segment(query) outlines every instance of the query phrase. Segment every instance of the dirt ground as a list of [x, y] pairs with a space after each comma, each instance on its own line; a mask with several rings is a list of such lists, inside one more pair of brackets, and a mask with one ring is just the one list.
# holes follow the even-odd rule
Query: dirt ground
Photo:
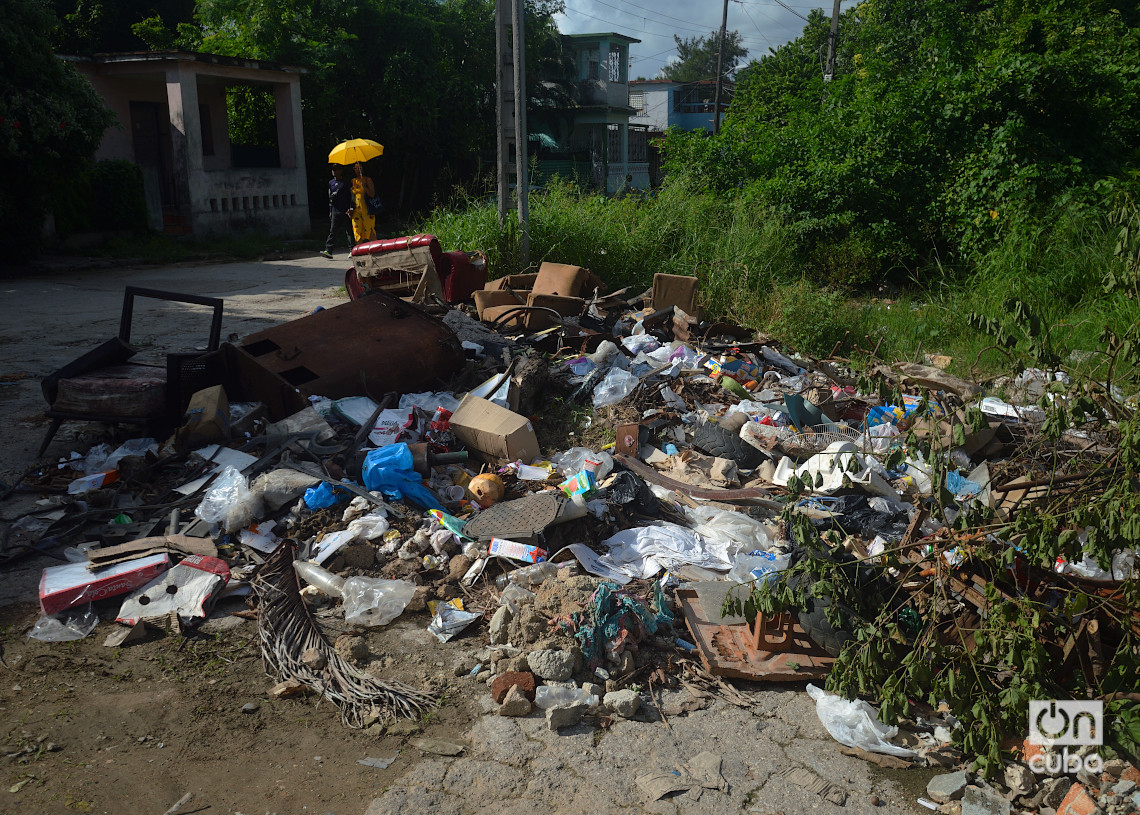
[[[206, 632], [186, 641], [173, 634], [117, 649], [101, 645], [112, 625], [105, 622], [85, 641], [57, 644], [36, 642], [25, 635], [38, 616], [35, 591], [40, 571], [58, 560], [35, 556], [5, 565], [0, 573], [0, 627], [4, 659], [0, 667], [0, 752], [4, 757], [0, 813], [163, 813], [188, 791], [195, 795], [179, 812], [241, 813], [358, 813], [409, 765], [416, 751], [403, 744], [411, 733], [379, 736], [345, 728], [330, 703], [269, 699], [253, 623], [236, 618], [208, 623]], [[338, 290], [346, 264], [317, 257], [262, 264], [237, 264], [70, 272], [65, 266], [52, 275], [0, 282], [6, 313], [0, 334], [0, 481], [10, 483], [32, 463], [46, 427], [39, 379], [117, 333], [125, 284], [225, 298], [222, 339], [244, 335], [345, 300]], [[427, 617], [420, 613], [368, 636], [374, 670], [412, 684], [457, 683], [453, 669], [478, 643], [441, 645], [426, 632]], [[145, 349], [139, 356], [159, 360], [167, 350], [205, 345], [209, 318], [202, 308], [137, 300], [132, 341]], [[468, 695], [451, 694], [452, 701], [427, 720], [420, 734], [451, 740], [469, 724]], [[50, 461], [103, 439], [105, 427], [65, 423], [44, 458]], [[0, 506], [0, 518], [9, 519], [31, 509], [34, 496], [16, 495]], [[356, 764], [359, 759], [397, 755], [395, 763], [383, 770]], [[104, 620], [114, 617], [116, 601], [100, 609]], [[252, 701], [257, 712], [241, 712]]]

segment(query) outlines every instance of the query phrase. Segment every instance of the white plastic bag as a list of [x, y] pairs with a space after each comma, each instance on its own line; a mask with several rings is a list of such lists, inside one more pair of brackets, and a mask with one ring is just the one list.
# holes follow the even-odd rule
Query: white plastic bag
[[863, 700], [849, 701], [808, 683], [806, 691], [817, 703], [817, 715], [831, 736], [840, 743], [849, 747], [906, 758], [913, 758], [918, 754], [909, 749], [890, 743], [888, 739], [895, 737], [899, 731], [897, 727], [885, 725], [878, 721], [877, 712]]
[[201, 502], [195, 511], [196, 516], [208, 523], [218, 524], [227, 532], [231, 533], [248, 526], [261, 511], [261, 501], [249, 488], [248, 479], [233, 467], [226, 467], [207, 491]]
[[92, 604], [88, 603], [85, 607], [68, 609], [56, 615], [41, 615], [28, 634], [29, 638], [47, 642], [62, 642], [80, 640], [89, 635], [99, 622], [99, 616], [94, 610]]
[[638, 386], [638, 378], [629, 372], [621, 370], [615, 367], [610, 370], [594, 390], [593, 399], [593, 407], [598, 408], [620, 402], [626, 397]]
[[345, 618], [346, 623], [373, 626], [386, 625], [400, 615], [411, 600], [416, 590], [416, 586], [403, 580], [388, 580], [364, 577], [351, 577], [346, 580], [343, 587]]
[[355, 538], [366, 540], [374, 540], [383, 536], [388, 530], [390, 525], [386, 518], [386, 514], [382, 508], [376, 512], [357, 518], [349, 523], [347, 530]]
[[708, 541], [726, 541], [733, 548], [744, 551], [761, 550], [767, 551], [776, 541], [776, 531], [774, 527], [762, 523], [740, 512], [729, 511], [706, 506], [684, 508], [685, 515], [691, 528]]

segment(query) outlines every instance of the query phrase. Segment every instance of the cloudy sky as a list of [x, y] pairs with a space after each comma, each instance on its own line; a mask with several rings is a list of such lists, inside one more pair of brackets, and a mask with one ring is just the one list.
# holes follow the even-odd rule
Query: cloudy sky
[[[566, 0], [566, 13], [558, 17], [559, 30], [568, 34], [606, 32], [616, 32], [640, 39], [641, 43], [631, 46], [631, 77], [654, 78], [665, 63], [676, 56], [674, 34], [683, 38], [705, 35], [719, 28], [723, 11], [723, 0]], [[783, 0], [783, 6], [775, 0], [730, 0], [728, 7], [728, 30], [737, 30], [742, 34], [750, 59], [762, 56], [767, 50], [798, 37], [805, 23], [797, 14], [805, 17], [812, 8], [822, 8], [830, 16], [833, 2], [815, 3], [810, 0]], [[852, 0], [844, 0], [841, 8], [845, 10], [852, 5]]]

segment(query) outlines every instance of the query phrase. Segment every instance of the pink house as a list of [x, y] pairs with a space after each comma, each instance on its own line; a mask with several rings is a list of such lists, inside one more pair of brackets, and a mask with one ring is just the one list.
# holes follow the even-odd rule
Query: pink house
[[[119, 122], [107, 130], [96, 154], [97, 159], [126, 159], [142, 169], [151, 228], [173, 234], [221, 234], [250, 228], [282, 235], [301, 235], [309, 229], [300, 86], [301, 68], [260, 61], [174, 51], [97, 54], [92, 58], [64, 57], [85, 74]], [[227, 89], [237, 85], [248, 86], [273, 94], [276, 124], [276, 149], [248, 148], [230, 144], [227, 115]]]

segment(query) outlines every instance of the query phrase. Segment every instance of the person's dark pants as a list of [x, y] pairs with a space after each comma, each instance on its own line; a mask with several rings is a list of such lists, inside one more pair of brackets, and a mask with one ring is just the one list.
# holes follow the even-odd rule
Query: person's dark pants
[[333, 251], [336, 238], [338, 234], [345, 234], [347, 237], [347, 246], [350, 251], [354, 244], [354, 234], [352, 228], [352, 223], [350, 214], [333, 210], [330, 216], [330, 230], [326, 242], [325, 251], [331, 254]]

